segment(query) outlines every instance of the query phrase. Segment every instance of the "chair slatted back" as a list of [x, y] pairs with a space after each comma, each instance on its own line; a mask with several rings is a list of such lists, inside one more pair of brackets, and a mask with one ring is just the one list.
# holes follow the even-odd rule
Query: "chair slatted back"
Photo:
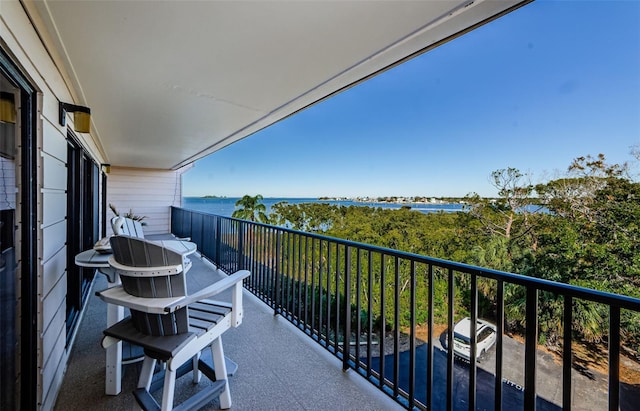
[[119, 216], [115, 217], [111, 220], [112, 228], [114, 235], [123, 235], [140, 238], [144, 238], [144, 233], [142, 224], [140, 221], [129, 218]]
[[[142, 274], [137, 268], [177, 266], [183, 264], [183, 258], [181, 254], [140, 238], [125, 236], [115, 236], [110, 239], [115, 261], [126, 266], [131, 267], [131, 271], [119, 269], [118, 273], [121, 279], [123, 288], [127, 293], [137, 297], [152, 298], [161, 298], [186, 296], [187, 290], [184, 269], [174, 272], [170, 270], [162, 270]], [[179, 334], [188, 332], [188, 312], [186, 306], [172, 313], [168, 314], [151, 314], [131, 309], [132, 320], [137, 330], [147, 335], [162, 336]]]

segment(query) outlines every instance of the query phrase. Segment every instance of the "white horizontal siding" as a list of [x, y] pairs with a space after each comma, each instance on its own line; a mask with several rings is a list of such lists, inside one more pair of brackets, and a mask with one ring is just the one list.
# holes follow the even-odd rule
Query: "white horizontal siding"
[[[63, 276], [42, 301], [42, 306], [43, 314], [42, 318], [43, 330], [40, 334], [43, 335], [49, 327], [56, 316], [59, 308], [66, 310], [66, 304], [63, 303], [66, 301], [66, 276]], [[47, 361], [46, 356], [44, 361]]]
[[43, 210], [42, 226], [46, 227], [59, 222], [65, 220], [67, 209], [67, 196], [65, 191], [59, 190], [43, 190], [42, 195], [42, 202], [48, 205]]
[[[65, 316], [63, 310], [59, 310], [54, 317], [42, 337], [43, 345], [43, 352], [51, 353], [56, 351], [56, 347], [61, 344], [64, 346], [64, 339], [60, 340], [60, 334], [65, 333], [66, 327]], [[52, 363], [56, 363], [60, 359], [60, 355], [56, 356], [52, 361], [50, 354], [45, 363], [45, 368]], [[63, 305], [65, 305], [66, 300], [63, 300]]]
[[66, 254], [66, 247], [63, 247], [50, 258], [42, 264], [42, 287], [41, 296], [47, 296], [63, 275], [65, 274], [67, 261]]
[[66, 300], [62, 300], [61, 304], [56, 312], [42, 338], [42, 352], [49, 355], [43, 359], [42, 375], [47, 377], [43, 379], [43, 392], [49, 392], [53, 380], [52, 376], [56, 373], [60, 362], [65, 355], [64, 350], [66, 338], [66, 329], [65, 314]]
[[[39, 301], [37, 319], [38, 345], [37, 349], [38, 365], [37, 398], [31, 399], [42, 410], [52, 410], [64, 373], [68, 357], [65, 328], [67, 283], [66, 278], [66, 223], [67, 153], [66, 128], [58, 125], [58, 101], [77, 102], [73, 95], [81, 95], [75, 92], [63, 65], [52, 61], [57, 56], [48, 51], [43, 42], [52, 42], [45, 32], [36, 33], [31, 18], [37, 23], [39, 18], [35, 11], [29, 18], [24, 10], [33, 11], [35, 7], [32, 2], [0, 1], [0, 34], [2, 38], [2, 47], [8, 51], [39, 92], [39, 110], [36, 147], [38, 147], [36, 184], [38, 188], [37, 218], [38, 222], [38, 261], [37, 286]], [[79, 134], [79, 139], [83, 145], [98, 162], [106, 162], [100, 146], [90, 134]], [[6, 197], [0, 194], [0, 203]], [[18, 233], [22, 229], [18, 220]], [[21, 355], [32, 355], [28, 351]], [[6, 178], [13, 178], [5, 173]]]
[[[112, 167], [108, 176], [107, 191], [107, 202], [114, 205], [120, 214], [125, 214], [131, 210], [135, 215], [146, 216], [144, 230], [145, 234], [158, 234], [170, 232], [170, 206], [181, 206], [181, 175], [184, 169], [176, 171], [138, 169], [130, 168]], [[115, 215], [108, 209], [106, 218], [109, 220]], [[111, 227], [107, 228], [108, 235], [112, 234]]]
[[41, 262], [47, 262], [59, 252], [64, 251], [65, 243], [56, 240], [60, 238], [66, 238], [66, 221], [61, 221], [61, 222], [45, 227], [42, 231], [42, 241], [43, 245]]
[[41, 410], [52, 410], [60, 386], [62, 382], [68, 356], [66, 349], [66, 326], [67, 260], [66, 249], [67, 227], [66, 215], [67, 211], [67, 143], [63, 133], [57, 124], [57, 99], [51, 98], [53, 94], [47, 93], [48, 98], [43, 98], [41, 146], [38, 180], [40, 206], [38, 211], [39, 237], [41, 248], [38, 290], [42, 300], [38, 331], [40, 335], [38, 355], [39, 373], [39, 390]]
[[[43, 121], [43, 135], [47, 136], [47, 138], [43, 139], [43, 145], [42, 150], [51, 156], [58, 159], [63, 162], [66, 162], [67, 156], [67, 143], [66, 139], [61, 131], [48, 121]], [[45, 114], [42, 118], [47, 118]], [[54, 113], [49, 113], [50, 115]]]
[[[57, 336], [53, 335], [55, 344], [50, 350], [46, 362], [43, 366], [41, 374], [42, 374], [43, 387], [42, 388], [44, 401], [42, 405], [42, 409], [47, 410], [53, 409], [55, 399], [64, 375], [61, 371], [66, 369], [66, 363], [69, 356], [65, 349], [65, 342], [66, 336], [65, 327], [60, 328]], [[65, 308], [65, 306], [61, 306], [61, 310]]]
[[64, 191], [67, 187], [67, 170], [65, 162], [51, 156], [44, 152], [42, 152], [43, 181], [42, 188]]

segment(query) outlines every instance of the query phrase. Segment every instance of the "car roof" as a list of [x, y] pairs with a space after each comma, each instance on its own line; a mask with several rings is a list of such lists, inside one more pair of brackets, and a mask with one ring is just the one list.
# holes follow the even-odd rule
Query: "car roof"
[[[467, 338], [470, 338], [471, 320], [469, 317], [465, 317], [456, 324], [454, 328], [454, 333], [456, 333]], [[478, 333], [489, 324], [482, 320], [477, 320], [476, 332]]]

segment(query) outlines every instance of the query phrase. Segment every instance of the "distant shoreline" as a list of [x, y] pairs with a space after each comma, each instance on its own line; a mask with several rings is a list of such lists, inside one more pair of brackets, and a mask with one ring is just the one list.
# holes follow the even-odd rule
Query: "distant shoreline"
[[[373, 198], [364, 198], [344, 199], [340, 197], [329, 198], [329, 197], [310, 198], [296, 197], [298, 198], [274, 197], [265, 197], [262, 201], [266, 208], [268, 215], [271, 211], [273, 206], [281, 202], [285, 202], [292, 205], [308, 203], [323, 203], [327, 204], [347, 207], [351, 206], [366, 207], [372, 207], [397, 210], [404, 209], [408, 209], [423, 213], [446, 212], [460, 212], [465, 211], [466, 203], [444, 201], [440, 202], [431, 202], [429, 198], [426, 202], [416, 202], [416, 198], [409, 197], [380, 198], [386, 201], [379, 201]], [[204, 196], [184, 196], [182, 206], [187, 209], [195, 210], [230, 217], [236, 209], [235, 203], [242, 197]]]
[[[415, 196], [413, 197], [401, 196], [365, 197], [320, 196], [322, 197], [264, 197], [264, 200], [282, 199], [286, 201], [287, 199], [302, 200], [307, 199], [311, 201], [345, 201], [363, 203], [377, 203], [400, 204], [426, 204], [467, 204], [467, 200], [463, 197], [429, 197]], [[185, 196], [185, 198], [216, 199], [240, 199], [240, 197], [209, 195], [203, 196]]]
[[323, 201], [348, 201], [364, 203], [377, 203], [400, 204], [426, 204], [424, 205], [433, 204], [468, 204], [464, 197], [425, 197], [417, 196], [413, 197], [397, 196], [385, 196], [383, 197], [319, 197], [318, 200]]

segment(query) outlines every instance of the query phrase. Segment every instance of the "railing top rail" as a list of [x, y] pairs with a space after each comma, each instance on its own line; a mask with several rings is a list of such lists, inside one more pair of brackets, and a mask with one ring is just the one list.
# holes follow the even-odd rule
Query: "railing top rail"
[[632, 297], [591, 289], [584, 287], [528, 276], [480, 267], [462, 263], [391, 249], [313, 233], [309, 233], [282, 227], [217, 215], [211, 213], [172, 206], [172, 208], [196, 214], [206, 215], [236, 221], [242, 224], [257, 226], [279, 231], [330, 242], [387, 256], [396, 257], [425, 264], [432, 265], [455, 271], [497, 280], [540, 290], [600, 303], [640, 312], [640, 299]]

